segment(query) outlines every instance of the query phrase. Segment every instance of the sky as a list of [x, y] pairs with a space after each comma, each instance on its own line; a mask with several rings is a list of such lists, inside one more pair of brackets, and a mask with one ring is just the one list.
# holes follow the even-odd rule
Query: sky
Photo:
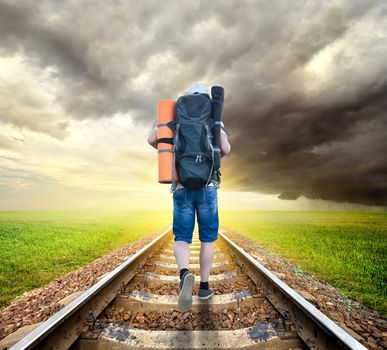
[[223, 120], [229, 135], [231, 154], [222, 158], [222, 180], [218, 194], [220, 209], [300, 210], [387, 210], [387, 98], [387, 4], [384, 0], [320, 1], [148, 1], [0, 1], [0, 210], [127, 209], [172, 209], [170, 185], [158, 183], [157, 151], [147, 143], [147, 137], [156, 124], [157, 101], [176, 98], [186, 93], [192, 81], [225, 87]]

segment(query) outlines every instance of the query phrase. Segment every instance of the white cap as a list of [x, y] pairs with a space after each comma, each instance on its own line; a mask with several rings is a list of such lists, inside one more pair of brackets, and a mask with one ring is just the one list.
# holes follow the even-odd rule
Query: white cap
[[192, 95], [196, 93], [204, 93], [209, 95], [209, 89], [208, 85], [203, 83], [197, 82], [195, 82], [189, 87], [188, 94]]

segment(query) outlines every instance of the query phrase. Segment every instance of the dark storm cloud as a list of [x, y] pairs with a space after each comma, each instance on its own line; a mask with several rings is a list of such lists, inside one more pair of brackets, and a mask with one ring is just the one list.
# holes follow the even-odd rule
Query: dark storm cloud
[[236, 189], [280, 194], [282, 199], [295, 199], [300, 196], [387, 206], [387, 171], [384, 153], [387, 148], [386, 122], [386, 65], [387, 7], [384, 1], [358, 1], [329, 2], [309, 1], [274, 2], [256, 1], [180, 2], [176, 1], [106, 2], [85, 1], [79, 2], [47, 2], [39, 6], [34, 2], [0, 1], [0, 49], [4, 56], [21, 49], [40, 67], [54, 66], [58, 87], [57, 102], [74, 118], [95, 118], [128, 112], [139, 122], [148, 126], [155, 121], [156, 100], [176, 97], [185, 91], [192, 81], [207, 81], [210, 85], [224, 85], [226, 93], [224, 120], [231, 134], [232, 154], [224, 164], [223, 179]]

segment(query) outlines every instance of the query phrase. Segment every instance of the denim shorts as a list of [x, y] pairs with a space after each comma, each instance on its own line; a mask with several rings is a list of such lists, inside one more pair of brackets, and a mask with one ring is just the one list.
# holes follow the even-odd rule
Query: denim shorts
[[218, 239], [219, 220], [218, 215], [217, 186], [208, 186], [197, 190], [191, 190], [187, 188], [182, 188], [178, 189], [173, 192], [173, 227], [174, 241], [184, 241], [188, 243], [192, 243], [192, 237], [195, 224], [195, 212], [196, 210], [199, 235], [199, 240], [202, 242], [212, 242]]

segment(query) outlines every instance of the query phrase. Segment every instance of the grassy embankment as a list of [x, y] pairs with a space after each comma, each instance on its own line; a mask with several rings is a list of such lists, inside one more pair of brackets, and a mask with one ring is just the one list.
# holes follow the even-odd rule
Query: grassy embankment
[[228, 227], [240, 233], [296, 263], [300, 266], [302, 270], [314, 273], [340, 289], [348, 296], [362, 300], [366, 305], [379, 311], [384, 315], [387, 311], [386, 286], [387, 282], [387, 212], [370, 212], [358, 211], [348, 212], [308, 211], [304, 212], [296, 211], [291, 212], [281, 211], [236, 211], [221, 213], [220, 220], [221, 226]]
[[80, 267], [117, 248], [139, 239], [152, 232], [161, 232], [170, 225], [173, 216], [160, 211], [138, 211], [114, 212], [102, 211], [98, 212], [76, 211], [50, 212], [52, 211], [16, 211], [14, 212], [0, 212], [0, 307], [8, 304], [12, 299], [26, 291], [45, 285], [52, 280]]

